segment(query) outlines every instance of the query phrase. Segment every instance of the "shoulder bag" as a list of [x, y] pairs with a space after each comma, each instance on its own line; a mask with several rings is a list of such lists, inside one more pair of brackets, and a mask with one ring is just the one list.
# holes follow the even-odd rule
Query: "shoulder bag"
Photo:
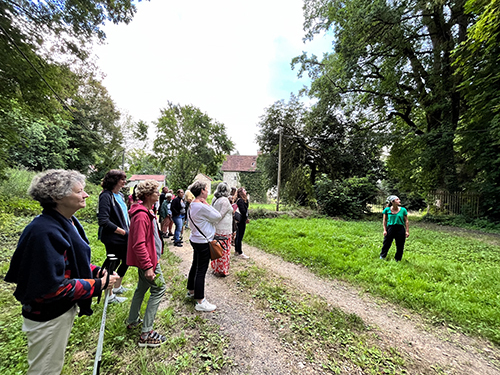
[[217, 236], [214, 237], [214, 240], [210, 241], [208, 239], [204, 234], [197, 226], [196, 224], [190, 216], [189, 211], [190, 211], [188, 208], [187, 214], [191, 221], [191, 222], [196, 228], [199, 231], [201, 235], [207, 239], [209, 245], [210, 253], [211, 260], [215, 260], [221, 258], [223, 254], [223, 251], [226, 250], [224, 242], [220, 242], [225, 238], [223, 237], [221, 238]]

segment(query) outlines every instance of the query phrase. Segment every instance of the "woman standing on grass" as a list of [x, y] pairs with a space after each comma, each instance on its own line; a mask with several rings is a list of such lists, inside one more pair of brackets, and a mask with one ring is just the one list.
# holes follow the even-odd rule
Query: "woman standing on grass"
[[246, 191], [244, 187], [242, 187], [237, 190], [234, 200], [240, 213], [241, 217], [240, 221], [237, 224], [237, 230], [235, 244], [235, 248], [236, 256], [243, 259], [248, 259], [249, 257], [243, 253], [242, 248], [242, 240], [245, 234], [246, 226], [249, 222], [248, 215], [248, 208], [249, 204]]
[[[163, 241], [160, 236], [156, 216], [152, 208], [159, 198], [159, 184], [153, 180], [146, 180], [137, 185], [136, 193], [141, 202], [132, 205], [129, 212], [131, 220], [127, 253], [127, 265], [138, 267], [138, 283], [131, 303], [127, 328], [132, 329], [142, 324], [142, 331], [138, 343], [139, 347], [157, 347], [166, 342], [166, 337], [153, 330], [154, 320], [161, 300], [165, 293], [166, 288], [159, 261], [163, 248]], [[141, 306], [145, 295], [149, 289], [150, 297], [144, 315], [144, 322], [140, 318]]]
[[14, 295], [22, 304], [22, 314], [24, 318], [22, 329], [26, 333], [28, 341], [28, 375], [43, 374], [57, 375], [61, 373], [64, 362], [65, 350], [76, 314], [79, 306], [79, 316], [92, 314], [91, 298], [100, 295], [103, 288], [111, 289], [119, 277], [116, 273], [107, 277], [105, 271], [98, 278], [99, 268], [90, 264], [91, 250], [83, 228], [73, 215], [80, 209], [85, 207], [88, 194], [84, 191], [85, 177], [77, 171], [49, 170], [34, 178], [29, 189], [30, 196], [39, 202], [43, 209], [42, 214], [38, 216], [24, 229], [10, 264], [10, 268], [5, 277], [5, 281], [17, 284]]
[[396, 248], [395, 261], [401, 261], [404, 249], [405, 239], [409, 237], [409, 222], [407, 216], [407, 210], [401, 206], [400, 200], [396, 195], [392, 195], [387, 198], [388, 206], [383, 211], [383, 219], [384, 237], [383, 246], [380, 255], [380, 259], [385, 259], [394, 239], [396, 242]]
[[210, 260], [210, 255], [209, 242], [213, 240], [215, 233], [215, 224], [221, 220], [221, 214], [206, 201], [208, 194], [208, 190], [205, 183], [197, 180], [191, 187], [191, 191], [195, 197], [189, 208], [188, 215], [191, 230], [190, 241], [193, 251], [193, 260], [191, 268], [189, 272], [187, 286], [187, 297], [195, 299], [197, 303], [194, 310], [208, 312], [215, 310], [217, 306], [208, 302], [205, 298], [205, 278]]
[[97, 215], [99, 227], [98, 237], [105, 246], [107, 255], [113, 254], [120, 260], [120, 265], [117, 272], [120, 277], [116, 283], [112, 293], [109, 297], [109, 303], [120, 303], [125, 301], [127, 297], [118, 297], [117, 294], [122, 294], [129, 290], [122, 286], [122, 281], [128, 268], [126, 263], [127, 245], [129, 226], [129, 221], [128, 210], [124, 196], [121, 192], [127, 181], [126, 175], [123, 171], [114, 169], [106, 173], [101, 184], [103, 191], [99, 194], [99, 199]]
[[228, 198], [230, 193], [230, 188], [226, 182], [223, 182], [218, 185], [214, 194], [214, 198], [212, 201], [212, 205], [220, 214], [222, 218], [217, 224], [215, 235], [223, 239], [224, 245], [224, 249], [222, 257], [211, 262], [211, 266], [215, 275], [223, 277], [228, 276], [228, 272], [230, 263], [231, 241], [232, 236], [233, 210], [232, 206]]

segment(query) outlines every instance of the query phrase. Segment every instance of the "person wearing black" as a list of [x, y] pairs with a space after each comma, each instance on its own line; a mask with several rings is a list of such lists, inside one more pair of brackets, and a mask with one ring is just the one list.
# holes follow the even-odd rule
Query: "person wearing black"
[[241, 220], [237, 224], [237, 231], [235, 243], [235, 251], [237, 256], [244, 259], [250, 258], [242, 252], [242, 241], [246, 228], [246, 224], [249, 223], [248, 214], [248, 204], [249, 206], [247, 195], [245, 188], [241, 187], [237, 191], [234, 199], [241, 216]]
[[159, 203], [158, 207], [162, 208], [161, 207], [164, 201], [169, 190], [168, 187], [164, 186], [162, 189], [162, 193], [160, 195], [159, 199]]
[[116, 271], [120, 277], [116, 283], [113, 290], [114, 294], [110, 294], [109, 301], [111, 303], [123, 302], [127, 299], [124, 297], [117, 297], [116, 294], [121, 294], [127, 291], [121, 284], [128, 267], [126, 263], [128, 234], [130, 222], [124, 197], [120, 190], [126, 185], [126, 174], [120, 170], [110, 170], [105, 176], [102, 182], [103, 191], [99, 194], [99, 201], [97, 215], [99, 227], [98, 237], [105, 246], [107, 254], [114, 254], [120, 261], [120, 265]]
[[174, 246], [181, 247], [183, 246], [180, 238], [186, 211], [185, 208], [185, 203], [183, 199], [184, 193], [183, 189], [179, 189], [175, 198], [173, 199], [171, 204], [172, 218], [175, 224], [174, 241]]

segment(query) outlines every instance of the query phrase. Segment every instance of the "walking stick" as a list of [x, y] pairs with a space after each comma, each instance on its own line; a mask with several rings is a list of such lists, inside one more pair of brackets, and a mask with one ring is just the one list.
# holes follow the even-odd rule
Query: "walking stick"
[[[109, 276], [113, 274], [115, 268], [118, 262], [118, 260], [114, 254], [108, 254], [107, 258], [104, 263], [102, 269], [107, 269], [107, 279], [105, 287], [105, 294], [103, 311], [97, 347], [95, 360], [94, 364], [93, 375], [98, 375], [100, 371], [100, 367], [102, 358], [102, 354], [104, 335], [106, 319], [108, 303], [109, 303], [108, 298], [110, 291], [106, 289], [109, 283]], [[98, 303], [100, 300], [100, 295], [98, 298]]]

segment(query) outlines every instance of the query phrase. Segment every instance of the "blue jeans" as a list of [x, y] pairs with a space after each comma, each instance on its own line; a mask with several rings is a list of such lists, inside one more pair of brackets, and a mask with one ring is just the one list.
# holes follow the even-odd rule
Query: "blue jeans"
[[173, 220], [175, 224], [174, 241], [174, 243], [179, 243], [180, 241], [180, 237], [182, 229], [183, 224], [183, 220], [184, 216], [183, 215], [173, 216]]

